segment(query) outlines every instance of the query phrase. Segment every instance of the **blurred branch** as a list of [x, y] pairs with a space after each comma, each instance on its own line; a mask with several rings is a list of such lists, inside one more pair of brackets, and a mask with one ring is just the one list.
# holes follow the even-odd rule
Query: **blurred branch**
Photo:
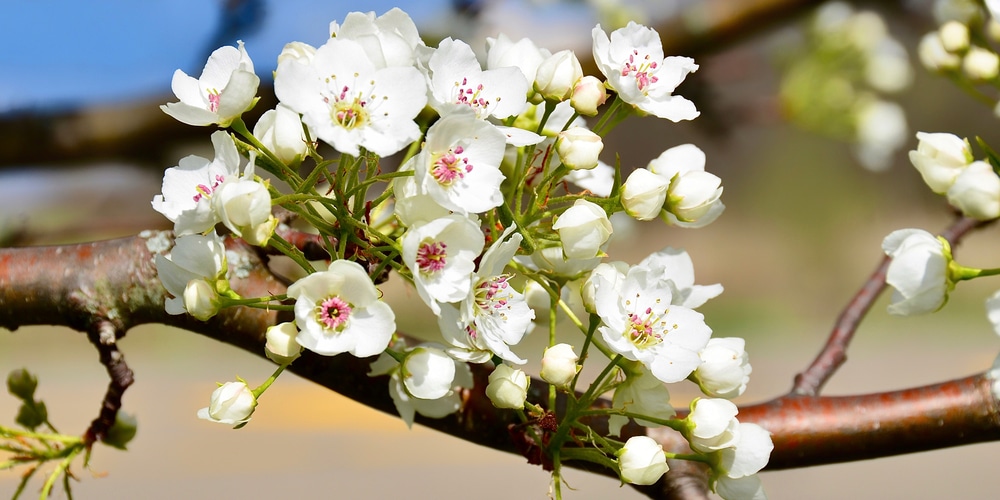
[[[113, 159], [128, 160], [135, 163], [161, 166], [175, 164], [180, 155], [178, 151], [190, 142], [204, 142], [205, 129], [182, 125], [161, 112], [158, 105], [174, 100], [173, 96], [163, 95], [133, 102], [66, 109], [26, 109], [0, 115], [0, 167], [46, 164], [62, 164], [67, 165]], [[665, 54], [680, 54], [688, 56], [704, 56], [718, 51], [800, 14], [807, 8], [820, 4], [819, 0], [706, 0], [688, 5], [680, 14], [655, 27], [661, 35]], [[277, 104], [272, 87], [263, 83], [259, 90], [261, 100], [254, 111], [247, 116], [248, 123], [253, 123], [258, 115]], [[588, 73], [597, 74], [590, 50], [578, 54]]]
[[[206, 323], [184, 315], [168, 316], [163, 307], [166, 296], [152, 263], [157, 252], [166, 252], [173, 238], [169, 232], [149, 232], [130, 238], [67, 246], [0, 249], [0, 326], [13, 330], [23, 325], [54, 324], [89, 332], [95, 324], [112, 337], [122, 336], [131, 327], [146, 323], [163, 323], [208, 336], [262, 356], [266, 327], [288, 319], [271, 310], [228, 308]], [[824, 397], [788, 395], [763, 404], [741, 406], [740, 421], [758, 423], [771, 432], [775, 446], [768, 469], [780, 469], [874, 458], [1000, 439], [1000, 409], [991, 388], [995, 377], [986, 373], [955, 381], [894, 392], [858, 396]], [[417, 423], [496, 450], [516, 453], [509, 430], [517, 422], [513, 412], [497, 412], [484, 393], [489, 367], [472, 365], [475, 387], [463, 394], [463, 411], [438, 420], [417, 416]], [[346, 355], [325, 357], [306, 352], [289, 367], [292, 372], [378, 410], [395, 415], [386, 377], [368, 377], [370, 358], [361, 359]], [[259, 261], [256, 250], [230, 238], [226, 245], [246, 263], [231, 280], [233, 288], [248, 297], [284, 293], [286, 287]], [[657, 485], [639, 489], [650, 496], [696, 498], [704, 491], [704, 469], [677, 466]], [[672, 451], [687, 445], [678, 433], [665, 429], [654, 429], [647, 432]], [[547, 384], [535, 379], [528, 400], [544, 404], [547, 399]], [[607, 418], [597, 418], [588, 422], [596, 432], [607, 434]], [[615, 472], [584, 463], [566, 464], [611, 476]], [[631, 423], [623, 429], [622, 439], [648, 431]], [[607, 406], [611, 403], [602, 399], [596, 405]]]

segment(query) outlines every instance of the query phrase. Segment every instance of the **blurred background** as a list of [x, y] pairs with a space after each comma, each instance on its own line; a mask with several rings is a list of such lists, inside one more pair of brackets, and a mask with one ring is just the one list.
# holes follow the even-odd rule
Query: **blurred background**
[[[453, 0], [348, 2], [299, 0], [153, 1], [17, 1], [9, 5], [0, 48], [0, 239], [6, 245], [58, 244], [131, 235], [145, 229], [170, 229], [170, 224], [149, 207], [166, 169], [188, 154], [208, 153], [210, 129], [182, 126], [159, 111], [158, 105], [176, 100], [168, 87], [175, 68], [197, 76], [211, 50], [243, 40], [262, 80], [259, 113], [273, 106], [269, 76], [282, 45], [292, 40], [321, 45], [332, 22], [352, 10], [383, 12], [396, 5], [408, 10], [429, 46], [450, 35], [482, 49], [485, 36], [529, 37], [550, 50], [573, 49], [592, 75], [590, 28], [599, 21], [608, 31], [631, 18], [658, 28], [668, 55], [692, 55], [701, 66], [676, 92], [695, 101], [703, 116], [680, 125], [652, 118], [630, 120], [607, 137], [603, 160], [612, 162], [617, 152], [625, 168], [641, 167], [669, 147], [692, 142], [708, 153], [707, 170], [724, 179], [726, 214], [704, 230], [684, 230], [654, 222], [618, 225], [609, 255], [633, 263], [666, 245], [685, 248], [693, 257], [699, 284], [723, 283], [726, 293], [701, 308], [716, 336], [744, 336], [754, 369], [743, 404], [780, 396], [823, 344], [837, 314], [880, 260], [883, 236], [902, 227], [941, 231], [952, 218], [944, 199], [929, 192], [907, 159], [916, 131], [950, 132], [1000, 146], [993, 110], [922, 67], [915, 48], [923, 35], [975, 3], [910, 0], [845, 4], [798, 0], [660, 1]], [[238, 432], [194, 418], [218, 381], [263, 379], [272, 369], [270, 362], [180, 330], [147, 324], [130, 332], [120, 345], [137, 377], [123, 402], [139, 419], [139, 433], [126, 452], [97, 447], [89, 470], [76, 469], [75, 498], [386, 497], [404, 494], [421, 498], [545, 498], [549, 476], [518, 457], [471, 445], [375, 412], [288, 374], [264, 396], [251, 424]], [[1000, 343], [985, 317], [982, 302], [998, 285], [980, 280], [957, 288], [945, 310], [929, 317], [897, 318], [885, 314], [885, 297], [876, 305], [848, 352], [849, 359], [825, 390], [828, 395], [867, 393], [929, 384], [981, 372], [991, 365]], [[992, 464], [1000, 445], [985, 444], [886, 459], [761, 474], [770, 499], [993, 498], [1000, 484]], [[85, 337], [64, 328], [34, 327], [0, 333], [0, 367], [4, 373], [23, 366], [36, 373], [53, 422], [64, 432], [82, 431], [96, 413], [107, 379]], [[405, 332], [433, 337], [429, 312], [412, 306], [414, 294], [395, 280], [383, 290]], [[567, 498], [636, 498], [636, 493], [610, 479], [569, 470]], [[989, 230], [972, 235], [955, 253], [964, 265], [991, 267], [999, 239]], [[0, 421], [12, 423], [17, 405], [12, 397], [1, 394]], [[0, 472], [0, 497], [9, 497], [17, 483], [17, 472]], [[696, 387], [671, 388], [678, 405], [687, 404]], [[521, 352], [536, 352], [544, 339], [529, 336]], [[24, 494], [37, 495], [37, 481]]]

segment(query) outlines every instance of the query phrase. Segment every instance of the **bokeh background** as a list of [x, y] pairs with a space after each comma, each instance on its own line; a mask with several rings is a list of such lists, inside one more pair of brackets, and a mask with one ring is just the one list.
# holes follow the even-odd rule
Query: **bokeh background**
[[[708, 152], [708, 170], [723, 178], [727, 213], [705, 230], [670, 229], [657, 222], [618, 225], [609, 255], [632, 263], [665, 246], [683, 247], [693, 256], [699, 283], [723, 283], [726, 293], [701, 308], [717, 336], [744, 336], [754, 369], [743, 404], [780, 396], [821, 347], [836, 315], [879, 260], [881, 239], [894, 229], [910, 226], [940, 231], [951, 218], [944, 200], [929, 193], [906, 158], [915, 131], [947, 131], [1000, 145], [993, 111], [920, 67], [914, 52], [919, 37], [936, 26], [934, 1], [860, 3], [854, 8], [882, 14], [889, 32], [909, 50], [913, 82], [889, 97], [906, 112], [906, 138], [878, 172], [860, 166], [852, 138], [802, 127], [783, 104], [790, 68], [803, 58], [818, 1], [570, 2], [517, 0], [393, 2], [285, 1], [16, 1], [8, 6], [0, 43], [0, 236], [6, 244], [54, 244], [130, 235], [147, 228], [170, 228], [149, 206], [165, 170], [183, 156], [207, 149], [209, 129], [192, 130], [162, 117], [156, 105], [173, 100], [168, 85], [176, 67], [197, 76], [210, 50], [241, 38], [265, 81], [283, 44], [295, 40], [321, 45], [330, 23], [352, 10], [383, 12], [396, 4], [410, 12], [428, 43], [450, 35], [482, 48], [484, 36], [530, 37], [551, 50], [570, 48], [589, 60], [590, 27], [626, 16], [657, 26], [698, 31], [749, 4], [776, 5], [765, 20], [741, 18], [754, 25], [683, 45], [702, 67], [677, 92], [694, 100], [704, 114], [694, 122], [675, 124], [645, 117], [619, 128], [606, 140], [605, 161], [619, 153], [626, 168], [642, 166], [668, 147], [691, 142]], [[125, 409], [139, 416], [139, 433], [126, 452], [97, 447], [89, 470], [76, 469], [75, 498], [378, 498], [404, 495], [420, 498], [545, 498], [549, 476], [521, 458], [474, 446], [373, 411], [287, 374], [264, 396], [251, 424], [238, 432], [194, 418], [216, 383], [238, 375], [254, 381], [271, 373], [269, 362], [193, 334], [149, 324], [131, 331], [121, 344], [137, 380], [125, 397]], [[942, 313], [920, 318], [889, 318], [882, 298], [864, 324], [826, 394], [857, 394], [929, 384], [986, 370], [1000, 350], [1000, 342], [985, 318], [981, 300], [998, 285], [982, 280], [958, 288]], [[771, 499], [993, 498], [1000, 485], [993, 464], [1000, 445], [985, 444], [893, 458], [762, 474]], [[26, 367], [36, 373], [53, 422], [64, 432], [82, 431], [95, 414], [107, 379], [84, 335], [60, 328], [33, 327], [0, 334], [0, 370]], [[413, 306], [415, 294], [393, 280], [384, 289], [404, 331], [433, 336], [429, 313]], [[636, 493], [607, 478], [569, 470], [567, 498], [636, 498]], [[955, 253], [966, 265], [992, 267], [999, 238], [988, 229], [969, 238]], [[17, 483], [16, 472], [0, 471], [0, 497], [9, 497]], [[16, 400], [0, 393], [0, 421], [13, 422]], [[684, 385], [671, 391], [680, 405], [697, 393]], [[521, 352], [536, 352], [543, 339], [531, 336]], [[666, 38], [685, 34], [661, 29]], [[34, 497], [37, 481], [24, 495]]]

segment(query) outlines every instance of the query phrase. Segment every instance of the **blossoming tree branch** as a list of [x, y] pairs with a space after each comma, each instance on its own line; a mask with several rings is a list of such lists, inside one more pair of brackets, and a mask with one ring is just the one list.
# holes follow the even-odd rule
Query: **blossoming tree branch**
[[[739, 409], [731, 400], [745, 391], [752, 371], [742, 338], [717, 335], [698, 308], [724, 291], [720, 284], [697, 285], [691, 256], [670, 246], [630, 264], [606, 254], [615, 214], [648, 224], [662, 223], [693, 230], [708, 226], [723, 213], [721, 178], [705, 170], [706, 154], [694, 143], [671, 147], [640, 169], [600, 161], [604, 135], [632, 116], [649, 115], [675, 122], [696, 119], [700, 111], [675, 89], [700, 66], [691, 58], [664, 54], [656, 31], [633, 22], [615, 30], [593, 27], [593, 55], [601, 75], [585, 75], [573, 51], [550, 52], [527, 39], [490, 38], [484, 63], [465, 42], [448, 38], [429, 48], [406, 13], [395, 8], [381, 15], [354, 13], [330, 25], [330, 38], [320, 47], [290, 42], [277, 57], [274, 88], [280, 103], [250, 127], [242, 116], [256, 104], [259, 77], [243, 44], [216, 49], [197, 78], [177, 70], [171, 84], [178, 101], [162, 105], [163, 112], [188, 125], [206, 127], [213, 157], [187, 156], [166, 170], [151, 207], [175, 224], [172, 232], [147, 231], [133, 238], [61, 247], [0, 249], [0, 327], [59, 323], [87, 333], [111, 379], [98, 413], [82, 437], [58, 433], [35, 392], [38, 382], [28, 370], [14, 370], [7, 379], [8, 392], [23, 402], [14, 426], [0, 426], [0, 448], [9, 454], [2, 468], [25, 468], [19, 495], [44, 462], [56, 464], [41, 475], [43, 498], [60, 482], [67, 489], [76, 459], [86, 463], [97, 442], [124, 448], [137, 425], [120, 407], [133, 375], [116, 343], [134, 325], [153, 322], [179, 326], [267, 357], [276, 365], [273, 373], [221, 383], [191, 416], [237, 428], [247, 426], [270, 385], [287, 370], [379, 409], [489, 447], [520, 454], [552, 474], [551, 496], [563, 497], [562, 468], [577, 467], [617, 477], [653, 497], [699, 498], [712, 491], [726, 499], [765, 498], [759, 471], [899, 454], [1000, 438], [995, 371], [895, 393], [829, 398], [818, 394], [841, 363], [857, 325], [887, 283], [894, 290], [889, 312], [908, 316], [939, 310], [957, 283], [999, 272], [959, 266], [951, 250], [971, 231], [1000, 216], [1000, 158], [983, 142], [979, 161], [968, 141], [946, 133], [920, 133], [911, 160], [928, 185], [963, 215], [937, 236], [919, 228], [894, 231], [883, 242], [884, 259], [845, 310], [816, 360], [799, 374], [788, 396]], [[399, 331], [379, 284], [403, 279], [437, 319], [438, 342], [419, 342]], [[945, 57], [975, 56], [973, 78], [983, 79], [982, 56], [952, 42], [941, 29]], [[704, 396], [686, 402], [670, 398], [671, 384], [695, 383]], [[542, 352], [529, 352], [520, 344], [529, 333], [549, 339]], [[987, 300], [988, 317], [1000, 331], [1000, 293]], [[557, 342], [558, 322], [572, 324], [572, 342]], [[536, 378], [521, 369], [530, 358], [542, 362]], [[586, 363], [598, 367], [595, 379], [580, 377]], [[402, 157], [397, 169], [382, 163], [390, 156]], [[277, 272], [277, 259], [291, 263]]]

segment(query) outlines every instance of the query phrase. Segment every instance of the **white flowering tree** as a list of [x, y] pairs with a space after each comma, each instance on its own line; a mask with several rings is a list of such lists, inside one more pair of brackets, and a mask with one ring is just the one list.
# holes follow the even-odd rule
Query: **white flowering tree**
[[[10, 372], [7, 390], [22, 403], [14, 425], [0, 425], [1, 468], [27, 468], [18, 496], [43, 462], [55, 463], [42, 481], [42, 498], [61, 480], [66, 490], [77, 458], [85, 462], [98, 442], [123, 448], [137, 428], [120, 406], [133, 377], [117, 342], [133, 326], [150, 322], [178, 326], [266, 357], [276, 363], [273, 373], [221, 383], [197, 417], [237, 428], [251, 424], [262, 394], [286, 370], [380, 410], [498, 450], [520, 454], [552, 474], [551, 496], [563, 497], [563, 468], [575, 467], [616, 477], [653, 497], [699, 498], [711, 491], [726, 499], [765, 498], [760, 470], [809, 466], [1000, 439], [996, 372], [890, 393], [830, 398], [819, 393], [839, 366], [862, 318], [887, 284], [894, 289], [889, 313], [910, 316], [937, 311], [958, 282], [999, 273], [960, 266], [950, 250], [968, 233], [1000, 216], [1000, 158], [981, 140], [978, 161], [969, 141], [947, 133], [917, 133], [919, 144], [909, 157], [927, 184], [962, 215], [938, 236], [917, 228], [894, 231], [883, 242], [885, 257], [843, 311], [825, 346], [784, 397], [739, 407], [730, 400], [743, 394], [752, 374], [744, 340], [714, 331], [698, 308], [723, 293], [721, 284], [697, 285], [692, 260], [684, 250], [667, 247], [636, 262], [621, 262], [605, 252], [618, 220], [703, 229], [724, 213], [722, 180], [706, 170], [706, 153], [693, 143], [671, 147], [639, 169], [601, 161], [603, 138], [623, 120], [642, 114], [677, 122], [698, 119], [700, 110], [676, 88], [700, 67], [693, 58], [665, 54], [658, 31], [631, 21], [618, 29], [592, 28], [592, 56], [598, 72], [587, 75], [573, 51], [550, 52], [527, 39], [490, 38], [484, 64], [465, 42], [448, 38], [428, 47], [407, 14], [395, 8], [380, 15], [356, 12], [330, 24], [330, 38], [319, 48], [293, 41], [278, 55], [273, 87], [279, 103], [250, 126], [243, 115], [257, 104], [259, 79], [243, 43], [214, 51], [198, 79], [178, 71], [171, 82], [177, 101], [161, 106], [166, 115], [201, 129], [215, 150], [211, 158], [189, 155], [167, 169], [151, 208], [173, 223], [173, 231], [148, 231], [131, 238], [76, 245], [0, 249], [0, 327], [59, 323], [87, 333], [111, 379], [99, 413], [82, 437], [57, 433], [35, 392], [38, 382], [26, 369]], [[952, 20], [920, 43], [923, 62], [968, 86], [996, 81], [1000, 63], [993, 49], [970, 45], [998, 32], [998, 23], [974, 4], [962, 22]], [[899, 146], [896, 107], [867, 94], [856, 101], [857, 157], [875, 169]], [[438, 342], [420, 342], [400, 331], [379, 286], [389, 280], [404, 280], [437, 319]], [[874, 25], [841, 4], [820, 11], [815, 32], [833, 39]], [[888, 68], [900, 49], [882, 33], [873, 40], [859, 35], [856, 49]], [[682, 402], [670, 397], [672, 384], [695, 383], [703, 396]], [[987, 316], [1000, 331], [999, 293], [987, 299]], [[888, 93], [901, 85], [875, 71], [871, 86]], [[548, 338], [541, 353], [522, 348], [527, 334]], [[819, 70], [795, 69], [789, 88]], [[292, 268], [279, 274], [268, 263], [280, 255]], [[536, 378], [521, 369], [530, 358], [542, 365]], [[596, 377], [581, 377], [582, 366], [596, 366]], [[397, 169], [382, 164], [394, 154], [402, 158]], [[556, 335], [559, 321], [570, 325], [571, 335]], [[798, 93], [788, 90], [792, 114]]]

